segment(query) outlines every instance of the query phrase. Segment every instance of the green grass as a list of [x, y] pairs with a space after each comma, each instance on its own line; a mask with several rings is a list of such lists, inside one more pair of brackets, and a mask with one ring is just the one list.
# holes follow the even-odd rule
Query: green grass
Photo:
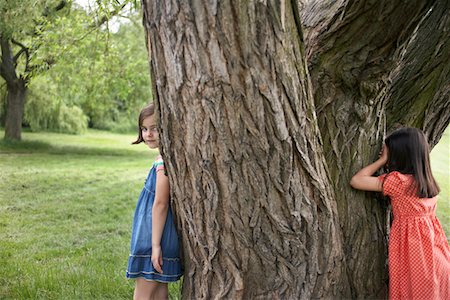
[[[91, 131], [81, 136], [46, 133], [24, 133], [22, 143], [0, 142], [0, 299], [132, 299], [134, 282], [125, 280], [125, 272], [129, 249], [129, 240], [131, 233], [131, 223], [136, 202], [149, 168], [157, 153], [149, 151], [145, 145], [130, 145], [136, 136]], [[170, 287], [171, 299], [179, 299], [179, 284], [174, 284]]]
[[434, 177], [437, 180], [441, 190], [438, 200], [437, 209], [437, 215], [446, 233], [447, 238], [450, 242], [450, 126], [449, 126], [439, 142], [433, 149], [431, 152], [431, 165]]
[[[133, 283], [124, 278], [129, 248], [130, 228], [136, 202], [149, 168], [156, 155], [143, 145], [130, 146], [136, 136], [110, 133], [90, 130], [87, 134], [77, 136], [51, 133], [23, 133], [23, 142], [0, 142], [0, 299], [132, 299]], [[450, 236], [450, 205], [449, 200], [450, 178], [449, 174], [450, 130], [447, 130], [441, 141], [432, 152], [432, 168], [442, 190], [438, 206], [438, 215], [449, 238]], [[170, 295], [172, 299], [180, 298], [180, 284], [171, 284]]]

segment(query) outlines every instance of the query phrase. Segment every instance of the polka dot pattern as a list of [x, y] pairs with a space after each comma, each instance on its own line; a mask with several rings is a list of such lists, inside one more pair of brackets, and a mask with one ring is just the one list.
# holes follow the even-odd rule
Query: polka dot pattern
[[441, 225], [435, 214], [437, 197], [424, 199], [417, 197], [411, 186], [415, 179], [410, 175], [405, 175], [398, 172], [392, 172], [379, 177], [383, 182], [383, 193], [390, 197], [394, 216], [389, 242], [389, 299], [408, 299], [427, 300], [450, 299], [450, 248]]

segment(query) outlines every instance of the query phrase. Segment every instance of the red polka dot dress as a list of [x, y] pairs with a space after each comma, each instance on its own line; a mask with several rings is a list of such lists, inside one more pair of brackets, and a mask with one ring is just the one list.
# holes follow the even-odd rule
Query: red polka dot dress
[[394, 218], [389, 239], [389, 299], [415, 299], [420, 300], [443, 299], [450, 299], [450, 248], [441, 224], [435, 215], [437, 197], [420, 199], [411, 189], [411, 185], [414, 179], [412, 175], [405, 175], [398, 172], [392, 172], [379, 177], [383, 182], [383, 193], [390, 197], [393, 211]]

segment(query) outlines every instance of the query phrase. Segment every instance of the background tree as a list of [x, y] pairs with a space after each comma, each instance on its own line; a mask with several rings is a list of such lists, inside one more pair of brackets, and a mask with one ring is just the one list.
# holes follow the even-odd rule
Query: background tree
[[21, 140], [21, 125], [23, 117], [26, 94], [29, 83], [33, 75], [37, 73], [40, 69], [44, 69], [52, 62], [44, 61], [39, 64], [34, 64], [33, 59], [35, 52], [41, 45], [39, 38], [42, 32], [55, 16], [57, 12], [63, 10], [66, 6], [66, 1], [47, 1], [43, 0], [34, 2], [30, 5], [25, 1], [0, 1], [0, 8], [1, 18], [0, 25], [0, 45], [1, 51], [0, 74], [6, 83], [7, 90], [5, 128], [5, 138]]
[[[151, 99], [150, 86], [150, 79], [148, 75], [148, 63], [140, 14], [136, 12], [130, 13], [127, 17], [129, 21], [121, 23], [119, 28], [112, 31], [106, 28], [86, 34], [77, 24], [86, 23], [86, 13], [82, 9], [80, 18], [75, 18], [73, 10], [70, 17], [64, 20], [60, 27], [65, 28], [64, 32], [55, 32], [49, 39], [48, 45], [60, 45], [41, 49], [44, 55], [58, 55], [58, 62], [49, 70], [34, 80], [30, 87], [30, 92], [25, 109], [25, 121], [32, 130], [46, 130], [70, 132], [76, 133], [80, 131], [76, 126], [66, 126], [64, 120], [71, 120], [64, 111], [81, 111], [84, 118], [72, 117], [74, 124], [84, 124], [92, 128], [117, 131], [126, 131], [135, 130], [135, 120], [141, 107]], [[59, 36], [65, 34], [64, 39]]]
[[[106, 128], [105, 122], [120, 123], [118, 119], [121, 114], [114, 111], [118, 106], [124, 110], [136, 108], [136, 102], [147, 103], [149, 96], [148, 86], [144, 94], [135, 92], [143, 87], [147, 78], [140, 77], [134, 84], [132, 76], [138, 73], [130, 72], [133, 66], [145, 66], [145, 56], [139, 57], [134, 62], [124, 57], [137, 48], [137, 42], [131, 42], [119, 57], [116, 47], [118, 43], [111, 43], [110, 37], [109, 20], [121, 13], [132, 14], [126, 9], [138, 5], [136, 0], [110, 1], [96, 1], [92, 10], [85, 10], [71, 1], [37, 0], [32, 2], [26, 1], [0, 1], [1, 22], [0, 20], [1, 56], [0, 73], [5, 83], [7, 93], [4, 110], [5, 138], [20, 140], [27, 92], [36, 78], [32, 100], [26, 109], [25, 120], [34, 129], [48, 129], [69, 132], [78, 132], [87, 126], [87, 121], [98, 128]], [[87, 86], [87, 92], [78, 85], [70, 86], [73, 78], [78, 79], [83, 75], [87, 76], [82, 80]], [[130, 77], [116, 77], [128, 82], [126, 89], [115, 80], [113, 74], [128, 75]], [[128, 36], [128, 41], [137, 41], [136, 35], [138, 30], [130, 28], [134, 33]], [[122, 34], [122, 45], [126, 42], [123, 31], [117, 34], [116, 42]], [[141, 96], [122, 104], [124, 97], [129, 99], [135, 96]], [[121, 63], [124, 65], [123, 70], [112, 70]], [[50, 66], [59, 68], [49, 75]], [[77, 89], [76, 95], [65, 93]], [[109, 111], [105, 106], [110, 105]]]
[[437, 142], [450, 121], [449, 92], [449, 20], [447, 16], [450, 10], [448, 1], [269, 1], [172, 2], [145, 0], [143, 5], [155, 98], [160, 113], [162, 150], [166, 158], [177, 217], [183, 238], [186, 269], [183, 290], [184, 297], [201, 299], [218, 298], [248, 299], [262, 297], [294, 299], [327, 298], [374, 298], [387, 297], [387, 240], [389, 217], [386, 200], [374, 199], [375, 194], [353, 191], [348, 184], [349, 179], [358, 168], [376, 157], [385, 134], [399, 123], [424, 129], [433, 145]]

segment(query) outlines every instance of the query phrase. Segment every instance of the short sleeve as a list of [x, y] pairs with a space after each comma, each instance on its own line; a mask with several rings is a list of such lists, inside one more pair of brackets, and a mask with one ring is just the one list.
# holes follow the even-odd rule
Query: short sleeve
[[391, 197], [396, 197], [402, 194], [404, 190], [404, 181], [399, 172], [394, 171], [390, 173], [379, 176], [379, 178], [382, 182], [382, 186], [383, 186], [382, 190], [384, 195], [393, 198]]
[[154, 162], [153, 166], [156, 170], [156, 172], [160, 171], [161, 170], [165, 171], [164, 162], [161, 157], [158, 157], [156, 161]]

